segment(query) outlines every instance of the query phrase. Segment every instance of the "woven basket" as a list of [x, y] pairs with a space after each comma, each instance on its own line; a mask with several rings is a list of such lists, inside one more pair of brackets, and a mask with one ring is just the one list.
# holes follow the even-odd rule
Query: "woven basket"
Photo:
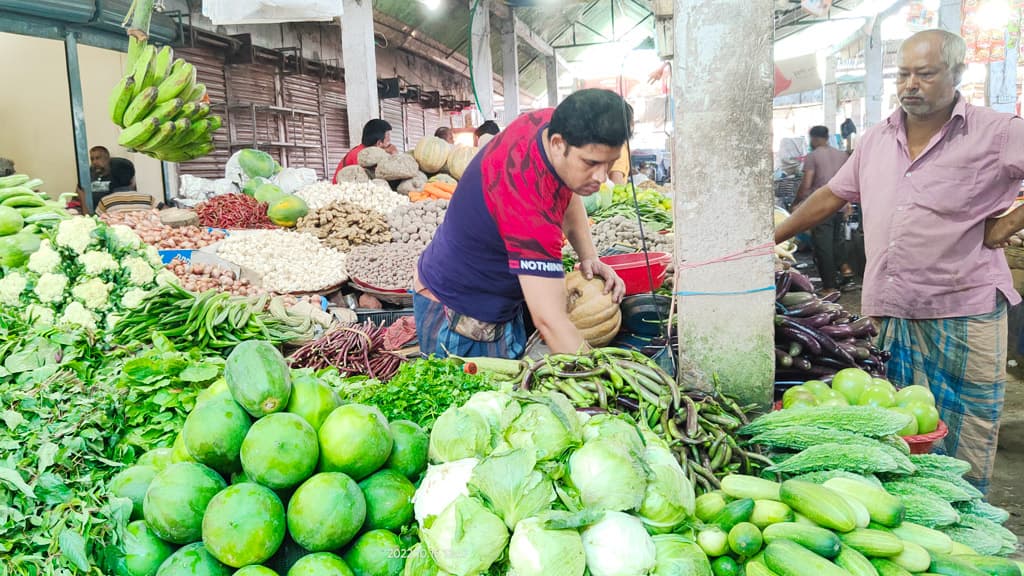
[[1024, 247], [1008, 247], [1003, 250], [1010, 268], [1015, 269], [1024, 270]]

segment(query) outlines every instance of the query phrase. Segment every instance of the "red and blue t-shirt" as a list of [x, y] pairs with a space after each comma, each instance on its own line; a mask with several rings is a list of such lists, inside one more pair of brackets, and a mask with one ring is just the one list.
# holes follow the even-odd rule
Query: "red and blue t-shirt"
[[544, 152], [542, 137], [554, 109], [547, 109], [520, 116], [492, 140], [474, 157], [458, 184], [443, 222], [419, 260], [418, 273], [420, 281], [444, 305], [459, 313], [487, 322], [508, 322], [520, 312], [524, 299], [518, 278], [521, 274], [558, 278], [564, 275], [561, 254], [563, 239], [562, 223], [573, 193], [558, 177]]

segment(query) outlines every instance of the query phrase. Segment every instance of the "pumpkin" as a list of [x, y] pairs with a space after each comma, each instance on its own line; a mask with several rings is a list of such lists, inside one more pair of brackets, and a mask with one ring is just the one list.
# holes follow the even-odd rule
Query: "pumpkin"
[[413, 155], [423, 172], [429, 174], [433, 174], [442, 170], [445, 166], [452, 146], [446, 141], [436, 137], [431, 136], [422, 138], [417, 144], [414, 150]]
[[433, 182], [438, 182], [450, 184], [457, 184], [457, 180], [447, 174], [441, 173], [430, 177], [427, 181], [428, 183]]
[[588, 280], [577, 270], [566, 275], [566, 286], [568, 294], [568, 311], [570, 319], [590, 346], [595, 347], [605, 346], [613, 340], [618, 333], [621, 325], [621, 313], [619, 305], [613, 301], [612, 294], [604, 294], [604, 280], [598, 277]]
[[464, 146], [456, 146], [449, 155], [446, 167], [448, 173], [456, 179], [460, 179], [471, 161], [476, 154], [478, 149], [474, 147]]

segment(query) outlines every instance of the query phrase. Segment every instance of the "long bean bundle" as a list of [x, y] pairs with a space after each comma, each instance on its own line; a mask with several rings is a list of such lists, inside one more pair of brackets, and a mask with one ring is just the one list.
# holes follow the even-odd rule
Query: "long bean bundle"
[[291, 355], [290, 360], [292, 366], [299, 368], [310, 368], [317, 370], [333, 366], [347, 375], [365, 375], [384, 381], [389, 380], [398, 370], [404, 360], [400, 355], [385, 350], [384, 341], [386, 329], [375, 325], [371, 321], [361, 324], [347, 324], [339, 326], [327, 332], [320, 338], [305, 345]]

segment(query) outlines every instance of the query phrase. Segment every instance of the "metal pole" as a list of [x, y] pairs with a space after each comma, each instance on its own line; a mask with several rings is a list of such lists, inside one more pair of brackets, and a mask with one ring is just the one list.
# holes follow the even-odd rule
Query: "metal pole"
[[75, 145], [76, 161], [79, 185], [84, 192], [84, 204], [83, 209], [85, 214], [92, 214], [94, 209], [91, 188], [90, 163], [79, 65], [77, 47], [77, 34], [72, 31], [66, 31], [64, 39], [67, 71], [70, 99], [73, 135]]

